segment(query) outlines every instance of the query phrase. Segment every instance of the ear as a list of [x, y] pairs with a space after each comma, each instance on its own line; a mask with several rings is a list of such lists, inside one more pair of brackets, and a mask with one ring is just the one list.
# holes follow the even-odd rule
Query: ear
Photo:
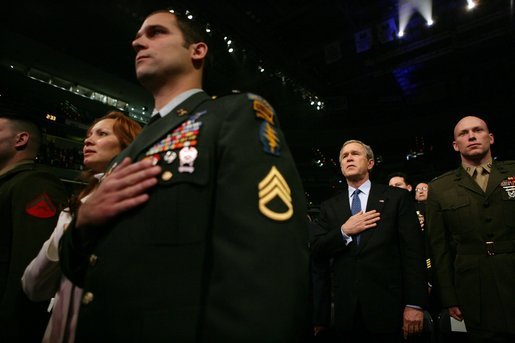
[[410, 193], [412, 190], [412, 186], [411, 185], [407, 185], [407, 189]]
[[29, 133], [24, 131], [25, 132], [21, 132], [16, 135], [15, 147], [17, 150], [21, 150], [26, 148], [28, 145], [30, 137]]
[[458, 145], [457, 145], [456, 141], [453, 141], [453, 144], [452, 142], [454, 150], [457, 152], [459, 151]]
[[494, 142], [494, 137], [493, 133], [489, 133], [490, 139], [490, 144], [493, 144]]
[[375, 165], [375, 161], [372, 159], [371, 158], [368, 162], [368, 170], [370, 171], [373, 167]]
[[206, 56], [208, 51], [208, 47], [206, 43], [202, 42], [197, 42], [199, 43], [194, 43], [190, 45], [191, 53], [191, 58], [196, 61], [204, 60]]

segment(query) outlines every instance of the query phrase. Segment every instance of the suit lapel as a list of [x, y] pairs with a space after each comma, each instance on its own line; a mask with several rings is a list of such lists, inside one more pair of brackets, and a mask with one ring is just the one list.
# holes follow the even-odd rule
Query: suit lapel
[[189, 117], [200, 104], [210, 99], [208, 95], [204, 92], [200, 92], [193, 95], [177, 106], [169, 113], [162, 118], [145, 127], [140, 134], [114, 161], [118, 163], [127, 156], [131, 157], [133, 161], [146, 149], [189, 118]]
[[334, 203], [334, 213], [336, 214], [337, 222], [341, 222], [343, 224], [352, 215], [351, 212], [349, 201], [348, 188], [345, 188], [338, 198], [336, 200]]

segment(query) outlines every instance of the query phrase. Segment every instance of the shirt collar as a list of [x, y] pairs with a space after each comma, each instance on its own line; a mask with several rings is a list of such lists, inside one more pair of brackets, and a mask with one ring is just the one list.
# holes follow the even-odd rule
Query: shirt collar
[[[360, 191], [366, 196], [368, 196], [370, 192], [371, 186], [371, 181], [369, 180], [367, 180], [359, 187]], [[353, 194], [356, 189], [357, 188], [351, 187], [353, 186], [348, 185], [348, 189], [349, 195], [350, 196]]]
[[202, 92], [202, 89], [196, 88], [185, 91], [174, 98], [168, 103], [160, 109], [159, 110], [155, 108], [154, 109], [152, 113], [152, 117], [158, 113], [163, 117], [170, 113], [174, 108], [187, 99], [191, 96], [199, 92]]

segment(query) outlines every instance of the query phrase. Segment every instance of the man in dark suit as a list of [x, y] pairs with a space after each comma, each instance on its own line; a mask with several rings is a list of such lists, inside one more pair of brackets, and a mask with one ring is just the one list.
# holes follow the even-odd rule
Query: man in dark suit
[[61, 241], [61, 258], [65, 275], [85, 289], [77, 326], [77, 341], [146, 341], [279, 342], [298, 341], [307, 329], [309, 271], [308, 236], [305, 202], [300, 180], [274, 110], [263, 98], [252, 94], [238, 94], [212, 99], [201, 90], [202, 71], [208, 48], [202, 37], [203, 29], [177, 12], [157, 11], [145, 19], [133, 42], [136, 53], [136, 73], [139, 80], [154, 96], [156, 118], [114, 162], [98, 189], [83, 205]]
[[515, 336], [515, 177], [515, 161], [498, 162], [492, 159], [491, 146], [495, 140], [484, 120], [474, 116], [468, 116], [461, 119], [454, 128], [454, 150], [460, 153], [461, 165], [458, 169], [447, 173], [430, 182], [426, 212], [427, 225], [433, 253], [433, 267], [435, 271], [436, 283], [441, 295], [442, 305], [448, 309], [450, 316], [459, 321], [464, 319], [469, 338], [474, 342], [515, 342]]
[[25, 268], [37, 254], [41, 246], [53, 230], [56, 224], [61, 205], [66, 200], [66, 191], [61, 181], [53, 175], [42, 170], [35, 160], [41, 140], [41, 134], [36, 124], [28, 119], [17, 116], [9, 109], [0, 108], [0, 187], [0, 342], [40, 342], [49, 317], [47, 312], [48, 302], [32, 302], [25, 295], [21, 287], [21, 277]]
[[416, 216], [412, 200], [408, 192], [402, 189], [371, 183], [368, 176], [375, 163], [372, 149], [361, 141], [351, 140], [344, 143], [340, 153], [341, 170], [347, 181], [348, 187], [339, 195], [322, 203], [319, 224], [321, 230], [312, 243], [312, 251], [315, 256], [334, 257], [335, 289], [335, 327], [341, 336], [352, 342], [370, 341], [375, 342], [398, 342], [402, 340], [402, 332], [405, 337], [417, 334], [423, 329], [423, 309], [426, 305], [427, 297], [423, 238]]

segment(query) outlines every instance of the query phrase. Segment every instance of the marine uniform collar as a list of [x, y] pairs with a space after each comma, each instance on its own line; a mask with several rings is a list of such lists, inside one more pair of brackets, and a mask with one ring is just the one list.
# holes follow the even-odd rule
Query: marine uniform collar
[[0, 177], [7, 174], [11, 171], [22, 165], [35, 164], [35, 161], [31, 159], [29, 160], [23, 160], [16, 163], [0, 171]]
[[[462, 166], [465, 171], [472, 177], [477, 166], [473, 166], [469, 164], [462, 162]], [[483, 169], [487, 171], [488, 174], [491, 174], [492, 164], [492, 160], [490, 160], [480, 165]]]

